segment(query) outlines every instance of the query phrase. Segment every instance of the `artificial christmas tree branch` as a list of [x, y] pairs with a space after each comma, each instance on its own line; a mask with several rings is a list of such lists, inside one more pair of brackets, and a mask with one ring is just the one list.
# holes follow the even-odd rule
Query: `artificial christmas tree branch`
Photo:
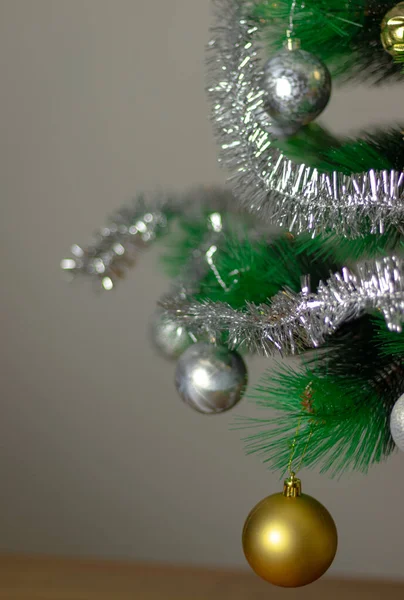
[[[345, 80], [365, 80], [375, 84], [380, 84], [395, 78], [400, 78], [402, 66], [402, 55], [394, 58], [386, 54], [380, 39], [380, 25], [385, 14], [398, 3], [394, 0], [351, 0], [342, 2], [338, 0], [306, 0], [302, 2], [298, 1], [294, 10], [294, 33], [300, 40], [305, 49], [317, 55], [328, 64], [334, 77], [340, 77]], [[293, 0], [257, 0], [251, 10], [251, 20], [259, 25], [262, 37], [270, 54], [281, 49], [284, 43], [284, 32], [289, 22]]]
[[271, 468], [276, 470], [284, 468], [293, 429], [300, 423], [296, 454], [301, 454], [310, 436], [310, 444], [305, 455], [305, 464], [309, 467], [320, 466], [321, 471], [338, 476], [350, 470], [368, 471], [371, 465], [387, 458], [396, 449], [389, 430], [389, 420], [392, 409], [397, 400], [404, 392], [404, 353], [385, 352], [378, 342], [378, 328], [383, 330], [385, 339], [393, 340], [404, 336], [390, 333], [381, 321], [377, 324], [369, 315], [343, 327], [327, 342], [322, 352], [306, 358], [300, 368], [279, 365], [275, 370], [265, 375], [250, 397], [259, 408], [276, 410], [278, 415], [270, 418], [237, 418], [237, 427], [257, 429], [245, 438], [247, 451], [251, 453], [258, 453]]

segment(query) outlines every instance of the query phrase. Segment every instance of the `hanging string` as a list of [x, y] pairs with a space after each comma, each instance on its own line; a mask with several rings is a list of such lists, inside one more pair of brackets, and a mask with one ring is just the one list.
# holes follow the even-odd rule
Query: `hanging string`
[[291, 459], [288, 466], [289, 474], [291, 477], [297, 474], [301, 469], [309, 447], [311, 440], [313, 436], [313, 428], [311, 428], [307, 441], [297, 466], [293, 471], [292, 469], [293, 461], [296, 450], [297, 443], [296, 442], [296, 437], [294, 441], [293, 454], [291, 454]]
[[287, 40], [287, 47], [289, 50], [293, 50], [295, 46], [294, 33], [294, 18], [297, 2], [297, 0], [293, 0], [289, 17], [289, 26], [286, 32]]
[[[291, 51], [296, 50], [300, 48], [300, 40], [296, 37], [295, 32], [295, 16], [297, 8], [297, 0], [293, 0], [289, 16], [289, 24], [288, 28], [286, 32], [287, 40], [286, 47]], [[304, 7], [304, 2], [300, 2], [300, 8], [303, 9]]]
[[[294, 477], [301, 469], [306, 455], [314, 432], [312, 423], [310, 428], [310, 432], [306, 443], [297, 466], [293, 470], [293, 464], [298, 444], [298, 440], [303, 420], [303, 413], [299, 419], [297, 427], [293, 441], [291, 447], [291, 452], [288, 464], [288, 471], [290, 476]], [[311, 388], [311, 384], [309, 384], [306, 389], [303, 396], [304, 402], [307, 402], [307, 410], [310, 411], [312, 410], [311, 405], [311, 399], [312, 393]]]
[[292, 36], [294, 31], [294, 18], [297, 2], [297, 0], [293, 0], [291, 7], [291, 9], [289, 19], [289, 28], [290, 36]]

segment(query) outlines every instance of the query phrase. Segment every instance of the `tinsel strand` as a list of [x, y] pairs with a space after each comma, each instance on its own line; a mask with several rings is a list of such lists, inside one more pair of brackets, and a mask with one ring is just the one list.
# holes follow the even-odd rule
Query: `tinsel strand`
[[320, 284], [316, 294], [310, 293], [307, 284], [299, 294], [286, 290], [276, 295], [269, 304], [247, 304], [244, 311], [235, 310], [225, 303], [197, 302], [181, 297], [167, 299], [160, 303], [168, 315], [194, 332], [205, 331], [214, 337], [226, 331], [229, 346], [233, 348], [245, 348], [251, 352], [268, 355], [278, 351], [284, 355], [295, 354], [310, 348], [316, 348], [323, 344], [327, 336], [336, 331], [342, 324], [360, 317], [366, 312], [376, 310], [382, 313], [390, 330], [400, 332], [404, 318], [404, 261], [400, 258], [392, 256], [378, 260], [365, 262], [358, 265], [355, 273], [347, 268], [335, 274], [326, 282]]

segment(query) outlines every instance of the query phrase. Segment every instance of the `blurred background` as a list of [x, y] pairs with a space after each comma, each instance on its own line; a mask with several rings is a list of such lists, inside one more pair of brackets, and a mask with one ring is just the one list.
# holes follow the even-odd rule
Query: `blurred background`
[[[205, 419], [182, 404], [173, 386], [174, 365], [156, 355], [149, 340], [147, 324], [159, 295], [169, 286], [157, 264], [158, 248], [147, 253], [114, 292], [97, 295], [83, 282], [67, 285], [58, 266], [73, 242], [85, 243], [110, 213], [140, 190], [182, 190], [197, 184], [224, 183], [226, 174], [219, 170], [205, 93], [204, 49], [212, 16], [209, 0], [0, 0], [0, 70], [1, 294], [0, 551], [163, 561], [215, 566], [245, 567], [240, 541], [242, 523], [250, 510], [261, 498], [280, 489], [279, 477], [268, 472], [256, 457], [245, 457], [239, 433], [230, 431], [232, 414]], [[336, 481], [311, 472], [302, 474], [305, 490], [323, 502], [334, 516], [339, 528], [340, 549], [331, 574], [404, 578], [401, 559], [404, 481], [404, 456], [396, 455], [391, 461], [373, 469], [368, 477], [356, 475]], [[403, 93], [391, 86], [384, 90], [349, 89], [335, 93], [323, 120], [338, 133], [399, 117]], [[249, 363], [251, 385], [270, 363], [261, 359]], [[245, 402], [235, 412], [249, 414], [249, 405]]]

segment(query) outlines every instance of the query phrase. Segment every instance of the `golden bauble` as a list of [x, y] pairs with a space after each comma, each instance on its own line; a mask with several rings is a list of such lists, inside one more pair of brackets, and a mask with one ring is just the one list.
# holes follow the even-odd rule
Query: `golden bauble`
[[293, 478], [285, 483], [285, 492], [267, 497], [252, 510], [246, 521], [243, 532], [243, 547], [246, 558], [255, 573], [272, 584], [283, 587], [300, 587], [312, 583], [323, 575], [332, 564], [337, 550], [338, 538], [335, 524], [331, 516], [324, 506], [312, 497], [301, 493], [300, 481]]
[[404, 2], [401, 2], [386, 14], [382, 22], [381, 29], [381, 38], [384, 49], [394, 57], [400, 55], [404, 55]]

